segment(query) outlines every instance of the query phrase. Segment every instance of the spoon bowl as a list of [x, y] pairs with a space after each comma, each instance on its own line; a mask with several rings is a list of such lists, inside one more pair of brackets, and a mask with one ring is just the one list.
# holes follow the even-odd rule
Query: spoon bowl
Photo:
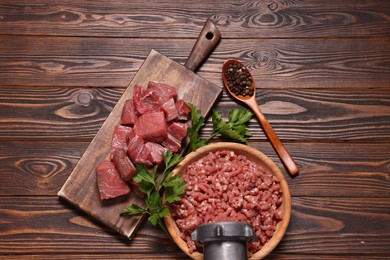
[[[259, 121], [261, 126], [288, 172], [293, 176], [299, 172], [299, 168], [276, 134], [272, 127], [262, 112], [256, 100], [256, 86], [252, 76], [248, 70], [240, 61], [233, 59], [229, 59], [224, 62], [222, 69], [222, 76], [225, 87], [233, 97], [249, 106], [255, 114]], [[241, 84], [243, 80], [246, 83]]]

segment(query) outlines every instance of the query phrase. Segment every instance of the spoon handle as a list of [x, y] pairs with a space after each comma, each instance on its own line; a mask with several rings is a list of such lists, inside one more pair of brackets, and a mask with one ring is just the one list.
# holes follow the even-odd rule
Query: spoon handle
[[271, 143], [278, 155], [284, 165], [288, 171], [292, 176], [296, 175], [299, 171], [299, 169], [297, 165], [293, 159], [276, 134], [269, 122], [265, 117], [261, 111], [257, 103], [258, 102], [249, 102], [248, 104], [252, 109], [259, 120], [262, 127], [264, 131], [268, 137]]

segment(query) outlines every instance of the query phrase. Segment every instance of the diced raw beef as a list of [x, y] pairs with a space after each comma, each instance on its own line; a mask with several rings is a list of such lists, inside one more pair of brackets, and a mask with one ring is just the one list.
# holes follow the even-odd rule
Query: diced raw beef
[[118, 148], [114, 150], [113, 155], [113, 162], [116, 168], [120, 174], [123, 180], [128, 181], [132, 180], [136, 173], [136, 170], [133, 164], [130, 160], [125, 149], [121, 148]]
[[141, 149], [134, 161], [136, 163], [140, 163], [144, 164], [148, 166], [153, 166], [153, 159], [150, 151], [145, 144], [143, 144]]
[[147, 113], [140, 116], [138, 121], [136, 123], [134, 129], [135, 133], [140, 136], [146, 141], [157, 142], [157, 143], [161, 142], [167, 138], [167, 126], [164, 114], [163, 112], [150, 112], [152, 113]]
[[113, 198], [124, 195], [130, 193], [130, 189], [128, 185], [121, 177], [119, 173], [116, 169], [113, 163], [109, 161], [104, 161], [96, 168], [96, 172], [98, 187], [101, 199], [108, 199]]
[[132, 180], [130, 183], [131, 187], [131, 188], [136, 194], [138, 196], [141, 198], [144, 198], [145, 197], [145, 193], [143, 193], [140, 189], [140, 184]]
[[138, 120], [138, 116], [134, 105], [133, 99], [130, 99], [125, 101], [124, 106], [122, 111], [120, 123], [123, 124], [136, 124], [134, 123]]
[[141, 136], [135, 135], [133, 139], [129, 141], [128, 152], [127, 150], [128, 155], [133, 163], [142, 163], [147, 165], [150, 166], [153, 164], [153, 159], [151, 153], [147, 147], [146, 147], [143, 139]]
[[178, 117], [178, 113], [176, 108], [174, 99], [172, 98], [168, 100], [167, 100], [161, 107], [165, 114], [166, 120], [168, 122], [173, 120], [177, 118]]
[[132, 134], [130, 133], [134, 133], [132, 128], [130, 127], [118, 125], [116, 126], [115, 126], [112, 139], [112, 148], [110, 156], [110, 159], [112, 159], [113, 155], [113, 151], [117, 148], [124, 148], [126, 151], [128, 146], [129, 136]]
[[188, 120], [190, 117], [191, 110], [187, 103], [183, 100], [178, 100], [175, 104], [178, 114], [178, 119], [181, 120]]
[[163, 104], [168, 100], [172, 98], [176, 98], [177, 94], [177, 92], [175, 88], [167, 84], [150, 81], [148, 84], [148, 85], [147, 89], [153, 92], [154, 93], [153, 96], [161, 103], [159, 104]]
[[137, 135], [134, 135], [132, 139], [129, 140], [129, 144], [127, 152], [132, 162], [136, 162], [135, 161], [139, 153], [141, 152], [144, 145], [144, 141], [143, 138]]
[[187, 135], [187, 129], [188, 125], [185, 123], [178, 122], [174, 122], [170, 124], [168, 128], [168, 133], [180, 141], [182, 141]]
[[160, 109], [160, 105], [158, 100], [153, 96], [153, 92], [149, 90], [145, 89], [138, 85], [134, 85], [133, 95], [133, 99], [135, 108], [138, 113], [142, 115], [143, 114], [147, 112], [152, 112], [161, 110]]
[[168, 134], [168, 136], [162, 143], [163, 146], [171, 150], [175, 153], [179, 151], [181, 147], [181, 143], [180, 140], [176, 139], [175, 137], [170, 134]]
[[136, 135], [136, 134], [133, 128], [129, 131], [128, 130], [127, 136], [128, 140], [127, 142], [127, 146], [129, 145], [132, 140], [133, 140]]
[[157, 143], [151, 142], [146, 142], [145, 145], [149, 150], [151, 154], [153, 161], [154, 164], [161, 165], [163, 162], [163, 154], [167, 152], [168, 149]]

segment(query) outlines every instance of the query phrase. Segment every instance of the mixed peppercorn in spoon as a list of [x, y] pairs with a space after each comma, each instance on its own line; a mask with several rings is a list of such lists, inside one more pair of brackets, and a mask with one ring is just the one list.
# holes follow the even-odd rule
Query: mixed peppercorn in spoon
[[225, 71], [224, 70], [224, 75], [226, 79], [228, 87], [229, 87], [230, 91], [237, 95], [248, 96], [253, 96], [254, 94], [254, 87], [252, 86], [253, 80], [251, 75], [247, 69], [246, 68], [246, 67], [239, 63], [232, 62], [227, 65], [227, 67]]
[[234, 59], [229, 59], [224, 62], [222, 69], [222, 76], [225, 87], [233, 97], [247, 104], [253, 111], [257, 117], [264, 131], [285, 167], [291, 175], [295, 175], [299, 172], [299, 168], [284, 146], [283, 145], [270, 124], [262, 112], [257, 102], [255, 93], [256, 87], [250, 72], [248, 70], [242, 63]]

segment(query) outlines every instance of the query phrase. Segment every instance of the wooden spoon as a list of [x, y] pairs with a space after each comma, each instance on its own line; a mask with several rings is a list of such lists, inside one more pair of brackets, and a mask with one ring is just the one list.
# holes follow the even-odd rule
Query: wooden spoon
[[[299, 171], [299, 168], [274, 131], [272, 127], [261, 111], [259, 106], [257, 102], [255, 93], [256, 87], [254, 82], [252, 76], [242, 63], [237, 60], [233, 59], [229, 59], [224, 62], [222, 69], [222, 76], [224, 84], [226, 88], [232, 96], [238, 100], [242, 101], [250, 107], [257, 117], [264, 131], [278, 155], [284, 165], [288, 171], [292, 176], [296, 175]], [[229, 67], [234, 64], [244, 67], [251, 80], [251, 88], [253, 88], [253, 92], [249, 95], [243, 95], [234, 93], [231, 89], [228, 84], [228, 80], [226, 76], [226, 73]]]

